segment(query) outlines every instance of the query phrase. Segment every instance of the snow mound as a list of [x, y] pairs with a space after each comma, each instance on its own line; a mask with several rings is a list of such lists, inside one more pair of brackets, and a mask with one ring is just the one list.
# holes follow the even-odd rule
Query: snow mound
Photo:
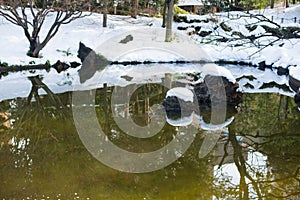
[[194, 95], [192, 91], [184, 87], [176, 87], [171, 89], [167, 92], [166, 97], [176, 96], [178, 98], [187, 102], [193, 102]]

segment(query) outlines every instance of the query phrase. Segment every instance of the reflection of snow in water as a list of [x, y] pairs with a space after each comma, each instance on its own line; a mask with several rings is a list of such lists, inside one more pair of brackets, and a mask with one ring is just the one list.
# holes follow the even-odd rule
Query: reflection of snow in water
[[[233, 163], [228, 163], [221, 165], [223, 166], [215, 165], [214, 168], [214, 181], [216, 185], [220, 185], [223, 181], [227, 180], [228, 182], [227, 184], [223, 185], [224, 189], [225, 190], [234, 189], [239, 190], [240, 178], [240, 172], [239, 172], [237, 167], [233, 161], [231, 162]], [[264, 179], [267, 174], [268, 167], [267, 166], [267, 157], [262, 154], [258, 152], [252, 151], [248, 151], [247, 153], [246, 164], [247, 172], [255, 181]], [[251, 199], [253, 198], [257, 198], [256, 192], [251, 184], [250, 180], [246, 178], [246, 183], [250, 185], [249, 188], [249, 194]], [[215, 197], [212, 199], [216, 199]]]
[[[174, 119], [168, 118], [166, 115], [166, 120], [170, 125], [175, 126], [187, 126], [192, 124], [197, 125], [199, 125], [202, 130], [210, 131], [219, 130], [223, 129], [223, 128], [228, 126], [233, 122], [234, 118], [233, 116], [227, 119], [222, 123], [218, 124], [206, 123], [203, 119], [203, 117], [198, 115], [193, 112], [192, 112], [190, 116], [186, 116], [178, 118], [179, 119]], [[195, 122], [195, 119], [199, 121]]]
[[218, 130], [223, 128], [226, 127], [233, 122], [234, 118], [233, 116], [228, 119], [223, 123], [217, 124], [207, 123], [203, 120], [202, 116], [196, 116], [198, 117], [200, 122], [200, 126], [202, 130]]
[[[81, 85], [79, 81], [78, 69], [69, 69], [66, 71], [59, 74], [52, 68], [49, 73], [44, 70], [37, 70], [33, 72], [28, 71], [12, 73], [0, 79], [0, 88], [1, 92], [0, 96], [0, 100], [11, 99], [17, 97], [27, 97], [31, 88], [31, 84], [27, 77], [32, 76], [39, 75], [43, 76], [43, 82], [55, 93], [62, 93], [67, 91], [80, 90], [86, 90], [98, 88], [103, 86], [103, 83], [107, 83], [110, 86], [125, 86], [131, 84], [161, 83], [166, 74], [172, 74], [171, 81], [177, 80], [174, 74], [197, 73], [203, 71], [204, 65], [198, 64], [191, 64], [185, 65], [177, 64], [151, 64], [147, 65], [125, 66], [119, 65], [107, 66], [104, 70], [96, 72], [93, 77]], [[278, 92], [285, 95], [293, 96], [293, 93], [287, 92], [277, 88], [273, 88], [259, 89], [264, 83], [268, 83], [273, 81], [279, 84], [288, 85], [288, 81], [286, 76], [278, 76], [274, 71], [267, 69], [263, 71], [253, 68], [242, 66], [235, 66], [229, 65], [224, 67], [231, 72], [234, 78], [238, 78], [244, 75], [252, 75], [257, 79], [251, 80], [244, 78], [239, 81], [240, 88], [243, 92], [247, 92], [251, 93], [256, 92]], [[126, 75], [134, 78], [130, 82], [121, 77]], [[245, 85], [249, 83], [255, 88], [246, 88]], [[192, 83], [187, 80], [180, 80], [181, 82]], [[39, 93], [45, 94], [42, 89]], [[202, 73], [203, 77], [206, 74]]]
[[191, 124], [192, 124], [193, 120], [193, 115], [191, 115], [187, 117], [183, 117], [178, 119], [171, 119], [167, 117], [166, 116], [167, 120], [166, 118], [167, 123], [173, 126], [187, 126]]
[[31, 179], [33, 176], [32, 171], [32, 167], [33, 161], [29, 154], [27, 153], [26, 148], [29, 146], [30, 140], [29, 138], [18, 138], [14, 136], [14, 138], [13, 136], [10, 143], [11, 145], [11, 151], [15, 156], [14, 167], [17, 168], [23, 168], [27, 169], [26, 172], [27, 179], [25, 180], [30, 182], [33, 180]]

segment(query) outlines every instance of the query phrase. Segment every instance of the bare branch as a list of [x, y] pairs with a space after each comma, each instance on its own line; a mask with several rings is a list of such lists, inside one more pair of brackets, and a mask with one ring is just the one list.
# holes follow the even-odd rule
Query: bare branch
[[[90, 14], [83, 14], [83, 12], [90, 8], [90, 0], [68, 0], [52, 1], [52, 5], [48, 5], [48, 1], [43, 1], [41, 5], [36, 5], [34, 0], [0, 0], [0, 16], [4, 17], [9, 22], [23, 28], [25, 35], [28, 40], [30, 44], [30, 48], [29, 52], [33, 57], [37, 57], [40, 50], [44, 48], [51, 38], [53, 38], [58, 31], [62, 24], [67, 24], [77, 19], [78, 19], [86, 16]], [[48, 31], [45, 38], [43, 38], [43, 42], [39, 43], [39, 35], [43, 27], [46, 17], [51, 13], [56, 13], [54, 20]], [[28, 32], [31, 31], [31, 34]]]

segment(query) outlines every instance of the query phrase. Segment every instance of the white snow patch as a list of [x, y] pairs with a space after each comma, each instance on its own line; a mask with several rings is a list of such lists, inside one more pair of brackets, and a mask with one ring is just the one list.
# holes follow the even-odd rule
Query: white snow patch
[[175, 96], [178, 98], [187, 102], [193, 102], [194, 95], [192, 91], [184, 87], [176, 87], [171, 89], [167, 92], [166, 97], [170, 97]]
[[235, 83], [236, 81], [236, 80], [233, 76], [231, 72], [227, 69], [223, 67], [213, 64], [205, 64], [203, 70], [204, 74], [207, 75], [222, 76], [227, 78], [230, 82]]
[[290, 75], [294, 78], [298, 80], [300, 80], [300, 66], [296, 66], [298, 67], [291, 67], [289, 68], [290, 72]]

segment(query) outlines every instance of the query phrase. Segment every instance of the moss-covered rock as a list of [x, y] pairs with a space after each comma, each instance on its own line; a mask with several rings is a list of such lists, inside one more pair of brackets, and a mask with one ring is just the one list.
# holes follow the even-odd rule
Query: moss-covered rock
[[225, 22], [221, 22], [223, 23], [220, 23], [220, 27], [225, 31], [227, 32], [231, 32], [232, 30], [232, 28], [228, 26]]

